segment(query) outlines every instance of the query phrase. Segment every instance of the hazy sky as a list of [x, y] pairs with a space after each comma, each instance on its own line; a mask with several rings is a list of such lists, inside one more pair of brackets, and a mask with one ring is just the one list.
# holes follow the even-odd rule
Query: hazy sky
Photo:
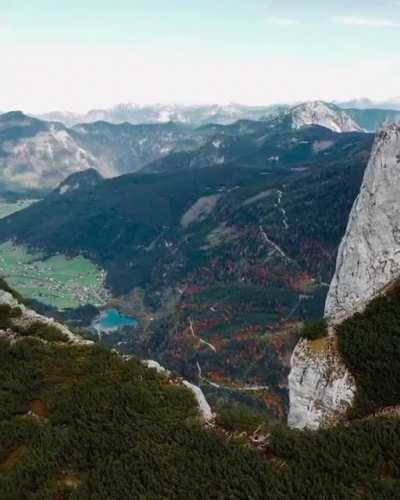
[[41, 111], [53, 109], [85, 110], [96, 107], [107, 107], [120, 102], [154, 103], [158, 102], [267, 104], [278, 101], [293, 101], [320, 98], [332, 100], [366, 96], [377, 99], [400, 96], [400, 0], [150, 0], [0, 0], [0, 110], [21, 109], [28, 111]]

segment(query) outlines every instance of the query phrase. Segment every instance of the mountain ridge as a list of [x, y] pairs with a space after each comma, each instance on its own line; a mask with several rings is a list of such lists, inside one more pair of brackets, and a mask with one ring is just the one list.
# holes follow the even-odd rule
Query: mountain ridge
[[[112, 177], [146, 168], [157, 171], [161, 161], [163, 168], [196, 168], [235, 162], [258, 149], [261, 156], [263, 145], [269, 141], [270, 147], [264, 147], [266, 157], [272, 162], [281, 161], [278, 141], [285, 141], [285, 134], [289, 135], [292, 131], [321, 126], [338, 133], [363, 131], [339, 108], [320, 102], [312, 102], [262, 118], [265, 121], [238, 120], [228, 125], [209, 124], [196, 128], [183, 123], [166, 122], [162, 123], [134, 125], [128, 123], [114, 124], [102, 121], [86, 124], [80, 124], [70, 128], [60, 123], [42, 121], [19, 112], [12, 112], [0, 115], [0, 164], [2, 168], [0, 182], [3, 188], [19, 191], [52, 189], [71, 173], [95, 167], [103, 177]], [[329, 144], [321, 142], [314, 153], [329, 149]], [[290, 150], [290, 145], [286, 142], [283, 149]], [[163, 159], [170, 157], [169, 164]]]

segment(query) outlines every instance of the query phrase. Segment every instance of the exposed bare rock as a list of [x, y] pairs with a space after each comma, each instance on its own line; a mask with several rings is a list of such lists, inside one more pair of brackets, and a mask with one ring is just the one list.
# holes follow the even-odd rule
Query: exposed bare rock
[[365, 173], [360, 193], [353, 206], [346, 231], [339, 250], [335, 274], [330, 287], [325, 308], [325, 314], [330, 324], [331, 337], [325, 340], [327, 348], [315, 350], [315, 342], [301, 341], [293, 353], [289, 378], [290, 406], [288, 424], [293, 427], [314, 429], [343, 417], [354, 399], [355, 389], [355, 381], [341, 360], [335, 346], [334, 326], [357, 312], [362, 311], [369, 302], [400, 276], [400, 126], [391, 124], [377, 134], [370, 160]]
[[346, 232], [338, 253], [336, 269], [328, 294], [325, 310], [326, 317], [334, 324], [339, 322], [364, 308], [366, 304], [384, 289], [389, 284], [400, 276], [400, 125], [391, 125], [378, 133], [368, 166], [366, 170], [360, 193], [351, 212]]
[[197, 386], [185, 380], [184, 379], [183, 385], [191, 391], [196, 399], [201, 417], [204, 423], [209, 424], [213, 422], [215, 416], [212, 411], [210, 406], [207, 401], [202, 390]]
[[332, 424], [339, 420], [346, 412], [352, 403], [355, 391], [355, 383], [352, 376], [345, 366], [339, 355], [334, 337], [327, 337], [313, 341], [303, 340], [298, 343], [293, 353], [291, 361], [291, 371], [289, 376], [290, 402], [290, 409], [288, 419], [289, 426], [301, 429], [305, 428], [314, 429]]
[[145, 366], [151, 369], [154, 369], [158, 374], [162, 374], [168, 377], [171, 375], [171, 372], [161, 365], [161, 364], [154, 360], [144, 360], [142, 361]]

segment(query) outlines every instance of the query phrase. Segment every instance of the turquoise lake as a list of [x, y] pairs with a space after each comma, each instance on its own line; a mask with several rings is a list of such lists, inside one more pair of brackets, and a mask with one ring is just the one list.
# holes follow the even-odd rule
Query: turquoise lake
[[102, 330], [115, 330], [122, 327], [127, 326], [134, 327], [138, 325], [138, 321], [134, 317], [128, 316], [122, 313], [116, 309], [108, 309], [102, 313], [100, 318], [95, 324], [96, 328]]

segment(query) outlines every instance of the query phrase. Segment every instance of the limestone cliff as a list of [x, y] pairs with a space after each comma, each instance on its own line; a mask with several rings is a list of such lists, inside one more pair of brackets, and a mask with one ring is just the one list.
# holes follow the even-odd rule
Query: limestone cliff
[[[315, 429], [330, 423], [341, 417], [351, 405], [355, 394], [355, 381], [340, 358], [336, 345], [334, 334], [334, 326], [363, 308], [388, 285], [400, 276], [400, 126], [393, 124], [380, 131], [377, 135], [369, 163], [366, 169], [360, 193], [353, 206], [345, 235], [339, 249], [335, 273], [329, 290], [325, 308], [325, 315], [331, 327], [330, 333], [332, 337], [312, 342], [301, 340], [295, 349], [292, 356], [289, 380], [290, 404], [288, 422], [291, 427]], [[322, 350], [320, 344], [323, 340], [326, 344]]]
[[293, 353], [291, 363], [291, 369], [289, 377], [289, 395], [290, 409], [288, 419], [288, 426], [301, 429], [306, 428], [314, 430], [322, 426], [326, 426], [332, 423], [351, 406], [355, 392], [354, 380], [341, 359], [336, 346], [335, 337], [327, 337], [316, 341], [300, 340]]
[[366, 170], [360, 193], [351, 212], [346, 232], [338, 252], [336, 270], [328, 294], [325, 310], [325, 315], [331, 323], [337, 323], [361, 309], [387, 285], [400, 276], [400, 126], [391, 125], [378, 133], [368, 166]]

